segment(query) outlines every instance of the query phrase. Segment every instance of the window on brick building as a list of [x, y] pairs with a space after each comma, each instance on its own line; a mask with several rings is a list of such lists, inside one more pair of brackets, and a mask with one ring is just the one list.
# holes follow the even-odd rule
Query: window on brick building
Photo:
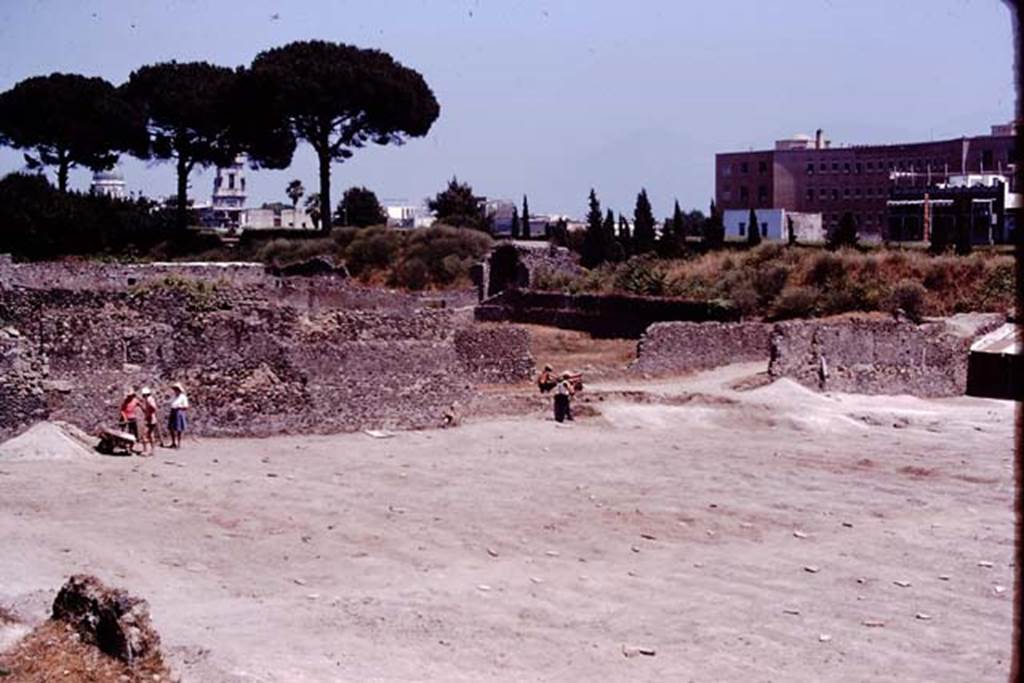
[[862, 173], [862, 164], [858, 161], [855, 165], [855, 171], [858, 175]]
[[748, 197], [748, 188], [745, 186], [740, 186], [739, 191], [740, 189], [740, 199], [745, 201]]
[[844, 162], [844, 173], [850, 173], [851, 169], [851, 167], [850, 163], [846, 162], [845, 164]]
[[819, 164], [819, 171], [823, 173], [827, 171], [827, 165], [823, 162]]
[[873, 162], [869, 161], [868, 163], [867, 161], [866, 167], [868, 171], [872, 171], [873, 169]]
[[759, 161], [758, 164], [758, 172], [763, 174], [767, 172], [767, 163], [764, 161]]
[[811, 162], [807, 163], [806, 168], [807, 175], [813, 175], [814, 173], [814, 162]]
[[832, 171], [834, 172], [838, 172], [839, 170], [839, 166], [838, 162], [833, 162], [832, 165]]
[[741, 162], [740, 168], [741, 172], [742, 173], [746, 174], [749, 170], [748, 163], [746, 162]]
[[767, 187], [761, 184], [758, 188], [758, 201], [763, 202], [767, 201]]
[[722, 173], [723, 176], [732, 176], [732, 164], [730, 163], [723, 164]]
[[832, 191], [832, 199], [836, 201], [839, 197], [839, 192], [837, 188], [833, 188]]
[[850, 194], [850, 189], [848, 188], [844, 188], [843, 193], [844, 198], [849, 198]]
[[813, 201], [814, 197], [814, 191], [811, 187], [806, 190], [806, 199], [809, 201]]

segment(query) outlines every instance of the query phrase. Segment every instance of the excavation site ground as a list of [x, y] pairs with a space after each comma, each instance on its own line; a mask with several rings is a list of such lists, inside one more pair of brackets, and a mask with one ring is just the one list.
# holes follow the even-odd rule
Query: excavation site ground
[[147, 599], [170, 666], [185, 681], [264, 681], [419, 679], [767, 681], [824, 680], [1006, 680], [1012, 643], [1013, 402], [961, 397], [936, 399], [813, 392], [785, 378], [768, 383], [757, 362], [662, 380], [609, 376], [592, 383], [576, 403], [577, 420], [557, 425], [530, 384], [503, 388], [509, 404], [529, 406], [518, 415], [469, 415], [456, 428], [330, 435], [188, 439], [181, 451], [160, 450], [150, 459], [89, 456], [56, 459], [44, 452], [0, 459], [0, 606], [30, 626], [45, 619], [58, 586], [72, 573], [89, 573]]

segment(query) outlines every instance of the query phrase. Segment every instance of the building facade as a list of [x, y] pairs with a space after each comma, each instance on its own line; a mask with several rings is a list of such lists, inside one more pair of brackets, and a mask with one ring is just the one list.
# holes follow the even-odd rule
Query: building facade
[[844, 213], [851, 213], [862, 237], [868, 239], [887, 238], [887, 203], [893, 188], [925, 188], [937, 182], [946, 182], [951, 176], [972, 173], [1000, 173], [1012, 178], [1017, 161], [1014, 140], [1015, 124], [1003, 126], [993, 126], [990, 134], [943, 141], [833, 147], [820, 131], [813, 137], [802, 135], [776, 142], [775, 149], [717, 154], [715, 166], [715, 202], [721, 210], [780, 209], [801, 213], [820, 213], [825, 231], [834, 228]]
[[90, 192], [95, 195], [99, 195], [109, 197], [115, 199], [127, 199], [126, 185], [124, 177], [122, 173], [116, 168], [108, 170], [94, 172], [90, 186]]
[[[789, 238], [789, 229], [791, 224], [794, 238], [799, 242], [824, 242], [826, 235], [821, 222], [821, 215], [816, 213], [802, 213], [778, 209], [755, 209], [755, 214], [758, 224], [757, 228], [763, 240], [787, 242]], [[726, 237], [739, 240], [747, 239], [749, 235], [749, 210], [729, 209], [723, 212], [723, 225]]]
[[947, 181], [923, 187], [894, 187], [887, 203], [888, 215], [887, 238], [894, 241], [930, 241], [934, 231], [943, 231], [948, 242], [952, 242], [961, 229], [965, 231], [973, 244], [981, 245], [1013, 242], [1021, 205], [1021, 195], [1010, 191], [1010, 177], [998, 174], [952, 175]]

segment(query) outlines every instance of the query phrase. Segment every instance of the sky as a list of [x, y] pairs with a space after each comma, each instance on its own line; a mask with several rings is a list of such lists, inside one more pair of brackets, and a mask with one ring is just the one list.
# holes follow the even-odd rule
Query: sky
[[[27, 77], [59, 71], [103, 77], [120, 85], [137, 66], [169, 60], [204, 60], [228, 66], [246, 65], [262, 50], [303, 39], [321, 39], [380, 49], [422, 74], [440, 102], [441, 114], [427, 135], [399, 147], [368, 146], [332, 169], [332, 197], [353, 185], [367, 186], [382, 199], [416, 203], [438, 192], [453, 175], [471, 184], [478, 195], [516, 200], [528, 194], [532, 211], [584, 215], [588, 191], [594, 187], [604, 207], [631, 215], [638, 190], [646, 187], [657, 216], [669, 215], [675, 199], [685, 208], [706, 208], [713, 191], [714, 153], [771, 147], [776, 139], [822, 128], [835, 145], [931, 140], [987, 133], [991, 124], [1012, 120], [1015, 103], [1011, 15], [1001, 0], [586, 0], [1, 0], [0, 5], [0, 91]], [[287, 200], [284, 187], [295, 177], [316, 192], [316, 161], [303, 142], [289, 169], [247, 173], [251, 204]], [[122, 158], [128, 189], [159, 198], [174, 193], [173, 165]], [[213, 171], [192, 174], [190, 197], [208, 202]], [[0, 174], [23, 167], [21, 152], [1, 149]], [[71, 186], [86, 190], [90, 172], [73, 171]]]

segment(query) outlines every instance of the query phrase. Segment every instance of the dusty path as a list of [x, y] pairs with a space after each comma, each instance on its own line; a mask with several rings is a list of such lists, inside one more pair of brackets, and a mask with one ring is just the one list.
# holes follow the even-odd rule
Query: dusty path
[[[742, 393], [725, 388], [750, 368], [729, 368], [683, 380], [602, 385], [601, 389], [653, 392], [660, 403], [608, 399], [596, 405], [602, 414], [563, 428], [539, 419], [494, 419], [447, 431], [409, 432], [378, 440], [362, 434], [257, 440], [207, 440], [150, 460], [99, 457], [72, 462], [0, 462], [0, 606], [40, 619], [53, 592], [69, 573], [85, 571], [148, 598], [172, 663], [189, 681], [440, 680], [1003, 681], [1008, 673], [1012, 603], [1012, 404], [968, 399], [925, 401], [904, 397], [819, 396], [784, 381]], [[633, 647], [652, 648], [656, 655], [635, 654]]]

